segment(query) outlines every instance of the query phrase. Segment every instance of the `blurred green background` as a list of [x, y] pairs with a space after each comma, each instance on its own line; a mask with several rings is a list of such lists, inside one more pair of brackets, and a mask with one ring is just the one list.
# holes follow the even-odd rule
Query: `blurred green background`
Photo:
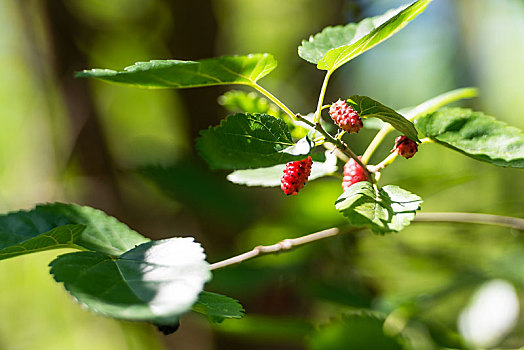
[[[215, 102], [229, 87], [182, 90], [143, 90], [72, 78], [74, 71], [95, 67], [120, 69], [136, 61], [169, 58], [188, 60], [228, 54], [273, 53], [279, 62], [278, 69], [260, 82], [298, 113], [313, 111], [324, 75], [295, 54], [299, 43], [324, 27], [359, 20], [407, 2], [396, 0], [263, 0], [171, 0], [0, 0], [0, 209], [4, 212], [53, 201], [75, 202], [102, 209], [148, 237], [194, 236], [205, 247], [210, 263], [264, 244], [330, 227], [344, 222], [332, 204], [341, 192], [340, 178], [326, 178], [309, 183], [299, 196], [286, 198], [279, 189], [248, 188], [227, 183], [224, 172], [211, 172], [193, 149], [198, 130], [217, 124], [228, 113]], [[411, 349], [498, 347], [517, 348], [524, 345], [524, 235], [509, 229], [486, 226], [418, 223], [397, 234], [382, 237], [366, 232], [338, 237], [277, 256], [268, 256], [216, 272], [206, 289], [235, 297], [245, 306], [247, 318], [211, 326], [200, 315], [183, 316], [180, 330], [166, 338], [147, 325], [117, 322], [83, 311], [49, 275], [47, 265], [60, 250], [0, 262], [0, 349], [302, 349], [315, 346], [316, 329], [345, 312], [366, 308], [385, 314], [390, 333], [402, 333]], [[481, 97], [462, 103], [524, 129], [524, 2], [520, 0], [435, 0], [421, 16], [393, 38], [351, 62], [333, 76], [325, 102], [357, 94], [368, 95], [394, 108], [410, 107], [445, 91], [464, 86], [478, 86]], [[411, 160], [400, 159], [386, 170], [380, 182], [396, 184], [424, 198], [423, 211], [464, 211], [524, 217], [524, 184], [522, 172], [478, 162], [429, 143]], [[375, 131], [367, 129], [347, 141], [355, 152], [362, 153]], [[388, 154], [395, 135], [391, 135], [371, 162], [378, 162]], [[506, 321], [489, 314], [489, 307], [504, 311]], [[482, 285], [485, 293], [474, 296]]]

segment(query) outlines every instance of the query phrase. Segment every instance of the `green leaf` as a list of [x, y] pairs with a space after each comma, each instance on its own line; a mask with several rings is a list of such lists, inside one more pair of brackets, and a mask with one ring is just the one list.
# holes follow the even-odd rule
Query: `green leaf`
[[358, 113], [362, 117], [367, 118], [374, 117], [390, 124], [394, 128], [414, 141], [419, 141], [417, 134], [417, 130], [412, 122], [408, 120], [394, 110], [381, 104], [381, 103], [366, 96], [353, 95], [347, 101]]
[[354, 312], [342, 316], [340, 320], [333, 321], [326, 325], [320, 327], [316, 332], [311, 335], [308, 348], [312, 350], [336, 350], [343, 349], [366, 350], [370, 349], [393, 350], [402, 350], [402, 339], [398, 336], [391, 336], [383, 332], [384, 317], [378, 314], [367, 312]]
[[62, 255], [51, 262], [51, 272], [57, 282], [63, 282], [66, 290], [79, 302], [93, 312], [118, 319], [151, 322], [157, 325], [172, 325], [177, 323], [179, 316], [190, 310], [197, 300], [205, 283], [212, 278], [202, 247], [190, 237], [147, 242], [137, 246], [116, 258], [97, 252], [79, 252]]
[[62, 248], [74, 248], [79, 247], [74, 243], [79, 240], [79, 238], [86, 227], [83, 225], [62, 225], [64, 226], [59, 226], [49, 231], [27, 239], [25, 236], [21, 235], [6, 233], [3, 230], [0, 234], [0, 260], [31, 253], [53, 249]]
[[[281, 164], [270, 167], [256, 169], [238, 170], [233, 172], [227, 176], [227, 179], [232, 182], [238, 184], [250, 186], [254, 186], [273, 187], [281, 185], [281, 179], [286, 164]], [[331, 174], [337, 171], [337, 159], [335, 155], [330, 152], [326, 152], [326, 158], [325, 162], [320, 162], [314, 161], [311, 169], [311, 173], [308, 180], [309, 181]]]
[[366, 226], [376, 233], [385, 233], [393, 231], [399, 231], [408, 226], [415, 216], [415, 212], [420, 209], [422, 199], [418, 196], [400, 188], [394, 185], [388, 185], [379, 189], [375, 189], [371, 183], [364, 181], [351, 185], [337, 200], [335, 206], [349, 221], [353, 226]]
[[225, 56], [197, 61], [163, 60], [155, 60], [148, 62], [139, 62], [121, 71], [117, 71], [106, 69], [96, 69], [86, 70], [77, 73], [75, 77], [90, 77], [112, 82], [144, 88], [186, 88], [230, 84], [253, 85], [256, 81], [270, 73], [277, 65], [276, 60], [270, 54], [251, 54], [243, 56]]
[[244, 310], [241, 304], [236, 300], [226, 296], [214, 293], [203, 291], [200, 295], [197, 302], [193, 306], [193, 311], [200, 313], [206, 316], [210, 322], [216, 323], [220, 323], [225, 319], [238, 318], [242, 318], [244, 314]]
[[232, 90], [227, 92], [219, 97], [218, 101], [220, 105], [230, 112], [235, 113], [244, 112], [242, 113], [247, 113], [268, 114], [273, 116], [279, 118], [282, 114], [276, 105], [272, 104], [269, 100], [261, 96], [255, 92], [248, 92], [236, 90]]
[[84, 207], [73, 204], [53, 203], [38, 206], [30, 211], [21, 211], [0, 215], [0, 259], [12, 257], [23, 254], [62, 247], [82, 247], [86, 249], [93, 250], [112, 255], [118, 255], [141, 243], [149, 240], [142, 236], [114, 218], [107, 215], [101, 211], [88, 207]]
[[419, 0], [410, 5], [386, 12], [384, 15], [366, 19], [356, 24], [351, 23], [342, 27], [327, 28], [319, 34], [311, 38], [309, 42], [303, 42], [301, 50], [299, 47], [299, 55], [303, 58], [313, 63], [317, 63], [317, 69], [326, 70], [332, 72], [344, 64], [387, 39], [405, 26], [419, 14], [423, 11], [432, 0]]
[[265, 167], [305, 158], [310, 151], [307, 147], [297, 150], [289, 132], [286, 124], [283, 120], [264, 114], [239, 114], [229, 116], [219, 125], [200, 132], [201, 136], [197, 140], [197, 148], [200, 154], [209, 164], [212, 169], [240, 169]]
[[462, 153], [472, 158], [499, 166], [520, 168], [524, 168], [524, 135], [522, 130], [508, 125], [480, 112], [476, 112], [469, 109], [457, 108], [446, 108], [416, 119], [416, 126], [422, 134], [438, 143]]

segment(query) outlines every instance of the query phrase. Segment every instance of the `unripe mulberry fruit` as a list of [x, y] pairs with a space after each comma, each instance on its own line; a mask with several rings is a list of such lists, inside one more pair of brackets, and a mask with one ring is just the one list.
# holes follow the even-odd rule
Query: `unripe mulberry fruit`
[[287, 163], [285, 168], [284, 173], [281, 179], [281, 188], [286, 195], [296, 195], [300, 189], [302, 189], [307, 181], [311, 171], [312, 159], [309, 155], [307, 158], [299, 161], [295, 161]]
[[395, 151], [401, 156], [407, 159], [408, 159], [414, 156], [418, 149], [418, 146], [416, 142], [405, 136], [400, 136], [395, 139], [395, 144], [393, 149], [392, 152]]
[[[352, 158], [347, 161], [344, 167], [343, 174], [342, 188], [345, 190], [357, 182], [366, 181], [368, 180], [366, 173], [362, 167]], [[358, 157], [359, 159], [362, 157]]]
[[349, 105], [346, 102], [339, 99], [338, 101], [332, 104], [329, 110], [329, 113], [335, 124], [345, 131], [351, 133], [358, 133], [363, 126], [363, 123], [357, 112]]

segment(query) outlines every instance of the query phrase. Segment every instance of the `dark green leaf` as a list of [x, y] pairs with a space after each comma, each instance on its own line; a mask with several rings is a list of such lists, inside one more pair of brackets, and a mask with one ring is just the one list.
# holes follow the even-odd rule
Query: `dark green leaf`
[[366, 96], [353, 95], [347, 102], [356, 110], [361, 117], [369, 118], [374, 117], [390, 124], [394, 128], [403, 134], [415, 141], [419, 141], [417, 135], [417, 131], [413, 123], [392, 109], [383, 105], [380, 103]]
[[420, 117], [416, 121], [417, 128], [427, 137], [447, 147], [458, 151], [472, 158], [500, 166], [520, 168], [524, 168], [524, 133], [519, 129], [506, 124], [480, 112], [476, 112], [469, 109], [455, 108], [446, 108], [431, 114]]
[[371, 183], [364, 181], [352, 185], [336, 200], [336, 207], [343, 215], [347, 217], [350, 223], [355, 226], [366, 226], [376, 233], [385, 233], [393, 231], [400, 231], [414, 219], [416, 210], [420, 210], [420, 205], [422, 201], [420, 197], [391, 184], [377, 190]]
[[82, 304], [86, 306], [93, 312], [119, 319], [151, 322], [157, 325], [172, 325], [177, 323], [179, 316], [189, 311], [196, 301], [206, 282], [210, 280], [211, 274], [202, 247], [191, 238], [174, 238], [158, 241], [152, 241], [141, 244], [116, 258], [97, 252], [80, 252], [61, 255], [50, 264], [52, 273], [57, 282], [63, 282], [66, 290]]
[[329, 28], [314, 37], [310, 39], [309, 43], [303, 43], [301, 57], [313, 63], [317, 63], [317, 69], [327, 70], [332, 72], [347, 62], [392, 36], [406, 25], [425, 9], [432, 0], [419, 0], [410, 5], [386, 12], [384, 15], [367, 19], [357, 24], [350, 24], [344, 27]]
[[271, 103], [270, 101], [254, 92], [249, 92], [234, 90], [227, 92], [218, 98], [218, 103], [230, 112], [235, 113], [241, 112], [245, 113], [268, 114], [278, 118], [282, 116], [277, 106]]
[[237, 190], [240, 190], [224, 179], [223, 175], [210, 172], [208, 168], [199, 158], [180, 159], [174, 164], [169, 166], [151, 165], [143, 166], [138, 169], [139, 174], [151, 182], [164, 194], [189, 209], [198, 216], [205, 218], [206, 222], [214, 222], [230, 229], [242, 229], [236, 225], [246, 225], [253, 219], [253, 206], [249, 198]]
[[384, 350], [401, 350], [402, 339], [398, 336], [392, 336], [385, 334], [383, 330], [384, 318], [378, 314], [363, 312], [355, 312], [342, 316], [340, 320], [332, 322], [319, 328], [311, 337], [309, 341], [309, 349], [314, 350], [338, 350], [342, 349], [363, 350], [377, 349]]
[[19, 235], [15, 233], [7, 233], [3, 230], [0, 234], [0, 260], [9, 258], [25, 254], [60, 248], [74, 248], [78, 246], [74, 243], [78, 241], [82, 233], [86, 227], [83, 225], [63, 225], [50, 230], [50, 231], [37, 235], [31, 238], [27, 238], [23, 235]]
[[289, 154], [285, 149], [297, 150], [293, 148], [288, 149], [295, 145], [283, 120], [264, 114], [237, 114], [228, 117], [218, 126], [201, 131], [201, 136], [197, 140], [197, 148], [200, 154], [209, 164], [212, 169], [241, 169], [265, 167], [305, 158], [310, 150], [303, 149], [304, 154]]
[[[285, 164], [281, 164], [270, 167], [254, 169], [238, 170], [233, 172], [227, 176], [228, 180], [234, 183], [250, 186], [258, 186], [269, 187], [280, 186]], [[326, 158], [325, 162], [320, 162], [314, 161], [312, 166], [311, 173], [308, 180], [309, 181], [331, 174], [337, 171], [337, 159], [335, 155], [330, 152], [326, 152]]]
[[197, 302], [193, 306], [193, 311], [206, 315], [210, 322], [221, 323], [224, 319], [237, 318], [242, 318], [244, 314], [244, 310], [241, 304], [236, 300], [226, 296], [214, 293], [203, 291], [200, 295]]
[[0, 259], [38, 251], [62, 247], [81, 247], [112, 255], [118, 255], [141, 243], [149, 240], [142, 236], [114, 218], [107, 215], [101, 211], [88, 207], [84, 207], [72, 204], [52, 203], [53, 204], [40, 205], [30, 211], [21, 211], [0, 215]]
[[121, 71], [117, 71], [106, 69], [99, 69], [85, 70], [76, 74], [77, 77], [91, 77], [107, 81], [146, 88], [185, 88], [231, 84], [253, 85], [258, 80], [271, 72], [277, 65], [276, 60], [270, 54], [251, 54], [244, 56], [225, 56], [197, 61], [163, 60], [155, 60], [148, 62], [139, 62]]

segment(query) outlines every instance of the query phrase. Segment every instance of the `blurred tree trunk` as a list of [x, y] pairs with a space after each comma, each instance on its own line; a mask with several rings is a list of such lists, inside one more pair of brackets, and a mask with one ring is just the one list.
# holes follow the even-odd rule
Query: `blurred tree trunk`
[[71, 159], [78, 159], [83, 172], [91, 180], [90, 184], [95, 187], [86, 191], [88, 197], [84, 199], [85, 203], [107, 211], [113, 215], [120, 214], [121, 208], [115, 170], [104, 135], [97, 117], [92, 95], [86, 79], [74, 79], [74, 72], [87, 67], [87, 60], [79, 45], [79, 36], [90, 30], [77, 21], [75, 16], [70, 13], [63, 0], [43, 1], [43, 8], [51, 39], [51, 50], [53, 58], [50, 64], [53, 68], [69, 115], [74, 141], [74, 146], [71, 152]]
[[[193, 0], [191, 1], [165, 1], [173, 16], [174, 31], [170, 38], [168, 45], [171, 54], [173, 58], [184, 60], [194, 60], [214, 57], [217, 34], [217, 23], [213, 9], [213, 0]], [[191, 141], [199, 136], [199, 131], [217, 123], [224, 112], [217, 103], [217, 97], [222, 89], [215, 87], [210, 88], [184, 89], [178, 91], [187, 113]]]

